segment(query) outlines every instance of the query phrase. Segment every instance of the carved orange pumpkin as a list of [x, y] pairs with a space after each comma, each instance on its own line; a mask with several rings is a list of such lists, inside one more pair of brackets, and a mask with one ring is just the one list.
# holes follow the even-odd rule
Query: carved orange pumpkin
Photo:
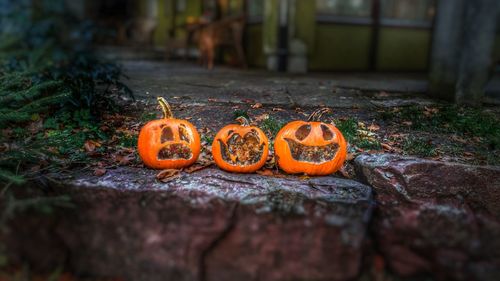
[[193, 164], [198, 158], [200, 151], [200, 137], [195, 127], [189, 121], [178, 119], [174, 119], [169, 105], [164, 98], [158, 97], [158, 101], [161, 105], [164, 117], [162, 119], [150, 121], [142, 127], [138, 139], [138, 151], [141, 158], [145, 165], [151, 168], [158, 169], [179, 169]]
[[293, 121], [284, 126], [277, 134], [274, 145], [275, 153], [279, 167], [286, 172], [293, 174], [302, 173], [313, 176], [330, 174], [341, 168], [346, 158], [347, 150], [347, 144], [341, 132], [333, 125], [318, 121], [323, 114], [331, 110], [326, 108], [314, 112], [307, 121]]
[[248, 120], [242, 116], [236, 119], [241, 125], [235, 124], [227, 125], [218, 132], [215, 137], [212, 146], [212, 154], [216, 164], [222, 169], [230, 172], [249, 173], [253, 172], [261, 168], [266, 162], [268, 154], [268, 139], [262, 130], [254, 126], [249, 126]]

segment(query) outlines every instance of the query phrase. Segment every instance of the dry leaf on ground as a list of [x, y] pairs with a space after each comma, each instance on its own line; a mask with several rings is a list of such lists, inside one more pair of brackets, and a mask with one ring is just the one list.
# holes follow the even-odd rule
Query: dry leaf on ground
[[274, 175], [274, 171], [270, 169], [262, 169], [264, 170], [259, 170], [255, 172], [258, 174], [264, 176], [272, 176]]
[[192, 173], [203, 169], [207, 168], [213, 164], [214, 163], [208, 162], [204, 163], [196, 163], [192, 165], [187, 168], [184, 169], [184, 171], [188, 173]]
[[107, 171], [106, 169], [102, 168], [98, 168], [93, 171], [94, 176], [95, 176], [99, 177], [104, 175]]
[[256, 109], [261, 108], [263, 106], [262, 103], [256, 103], [252, 105], [251, 108]]
[[253, 119], [254, 122], [260, 122], [269, 118], [269, 114], [265, 113], [263, 114], [262, 114], [254, 118]]
[[156, 179], [164, 183], [168, 182], [175, 179], [179, 177], [180, 175], [181, 170], [177, 169], [166, 169], [161, 171], [156, 175]]
[[375, 124], [371, 124], [367, 129], [370, 131], [376, 131], [380, 130], [380, 126], [379, 126]]
[[384, 143], [382, 143], [380, 144], [383, 149], [388, 151], [392, 151], [393, 149], [393, 147], [388, 144]]
[[94, 152], [96, 148], [101, 146], [102, 145], [98, 142], [93, 140], [86, 140], [84, 144], [84, 148], [86, 152]]

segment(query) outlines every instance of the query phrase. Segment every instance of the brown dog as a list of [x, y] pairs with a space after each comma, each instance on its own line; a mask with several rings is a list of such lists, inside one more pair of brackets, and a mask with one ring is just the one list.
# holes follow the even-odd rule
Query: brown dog
[[244, 17], [231, 17], [210, 23], [202, 27], [198, 32], [198, 45], [200, 53], [200, 63], [210, 69], [214, 67], [215, 53], [216, 48], [222, 46], [232, 46], [236, 51], [238, 63], [244, 67], [246, 67], [246, 60], [243, 48], [243, 37]]

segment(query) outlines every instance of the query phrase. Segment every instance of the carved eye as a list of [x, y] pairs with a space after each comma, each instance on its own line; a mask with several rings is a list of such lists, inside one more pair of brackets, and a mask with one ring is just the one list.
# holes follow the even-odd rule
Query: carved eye
[[309, 134], [311, 130], [311, 127], [308, 123], [307, 125], [303, 125], [296, 130], [295, 135], [296, 138], [301, 141], [305, 139]]
[[161, 143], [167, 142], [168, 141], [172, 141], [173, 139], [173, 132], [171, 128], [169, 127], [163, 127], [161, 135]]
[[188, 131], [185, 125], [181, 124], [179, 126], [179, 136], [180, 140], [190, 143], [190, 139]]
[[324, 140], [331, 140], [333, 138], [334, 134], [327, 126], [322, 124], [321, 127], [323, 135]]

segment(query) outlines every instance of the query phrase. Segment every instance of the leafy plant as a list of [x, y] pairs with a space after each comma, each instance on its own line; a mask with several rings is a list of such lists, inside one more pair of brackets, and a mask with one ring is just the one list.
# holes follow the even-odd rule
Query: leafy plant
[[[99, 118], [102, 112], [115, 110], [117, 106], [113, 101], [115, 96], [133, 97], [132, 93], [122, 81], [124, 77], [120, 66], [97, 57], [92, 51], [91, 43], [96, 31], [90, 22], [79, 22], [69, 14], [65, 0], [0, 0], [0, 129], [0, 182], [1, 212], [0, 231], [5, 221], [18, 212], [33, 210], [43, 213], [50, 213], [54, 207], [70, 207], [69, 196], [47, 197], [17, 198], [11, 187], [24, 184], [39, 173], [27, 169], [35, 167], [45, 169], [54, 168], [77, 161], [83, 161], [87, 155], [81, 150], [85, 142], [90, 139], [101, 140], [109, 137], [100, 130]], [[122, 145], [130, 145], [131, 140], [124, 140]]]
[[264, 132], [268, 133], [268, 135], [272, 137], [276, 135], [281, 128], [285, 125], [285, 123], [271, 116], [267, 117], [269, 118], [266, 118], [261, 122], [260, 127]]

